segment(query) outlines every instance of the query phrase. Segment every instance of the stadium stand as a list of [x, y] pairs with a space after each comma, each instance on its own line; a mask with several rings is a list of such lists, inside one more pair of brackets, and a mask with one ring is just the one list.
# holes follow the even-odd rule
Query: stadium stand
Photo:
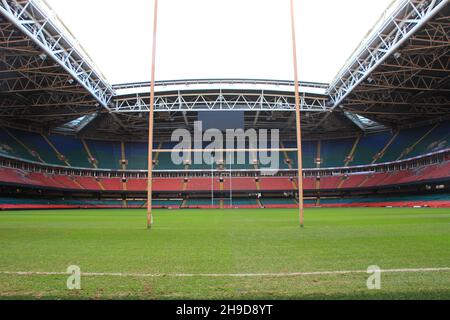
[[[446, 121], [436, 125], [427, 125], [416, 128], [404, 129], [394, 132], [380, 132], [368, 134], [359, 138], [340, 138], [303, 141], [303, 162], [304, 168], [324, 168], [341, 167], [348, 165], [365, 165], [373, 163], [382, 163], [406, 159], [449, 148], [450, 134], [448, 130], [450, 122]], [[25, 160], [43, 162], [47, 164], [84, 168], [123, 169], [121, 161], [125, 160], [126, 170], [147, 170], [147, 146], [145, 142], [112, 141], [81, 139], [70, 136], [55, 134], [44, 136], [38, 133], [8, 128], [0, 128], [0, 155], [11, 156]], [[211, 169], [211, 165], [204, 162], [199, 164], [194, 163], [194, 154], [192, 154], [188, 166], [184, 164], [173, 164], [170, 152], [159, 152], [159, 150], [170, 150], [175, 144], [171, 142], [157, 143], [154, 143], [154, 150], [155, 170], [181, 170], [185, 169], [204, 170]], [[295, 169], [297, 165], [297, 151], [285, 151], [279, 153], [279, 169]], [[236, 164], [237, 156], [234, 152], [234, 162], [231, 166], [231, 170], [244, 169], [252, 169], [256, 167], [264, 168], [269, 166], [250, 160], [250, 154], [245, 152], [245, 164]], [[230, 169], [229, 161], [224, 154], [223, 165], [214, 163], [213, 168]], [[296, 148], [296, 141], [282, 141], [281, 146], [287, 148]], [[352, 159], [347, 159], [354, 147]], [[122, 142], [124, 147], [122, 159]]]
[[218, 178], [214, 176], [214, 179], [208, 178], [189, 178], [188, 180], [187, 187], [186, 191], [210, 191], [211, 189], [216, 190], [220, 190], [220, 182]]
[[231, 178], [224, 178], [223, 181], [223, 190], [230, 190], [230, 187], [232, 190], [241, 191], [252, 191], [257, 190], [257, 186], [256, 183], [255, 178], [251, 177], [235, 177]]
[[6, 156], [11, 156], [31, 161], [40, 161], [37, 157], [32, 155], [26, 148], [25, 146], [21, 144], [15, 139], [10, 134], [8, 129], [4, 128], [0, 128], [0, 153]]
[[[378, 23], [329, 84], [304, 82], [300, 85], [303, 139], [302, 143], [303, 184], [309, 206], [328, 205], [332, 206], [386, 203], [414, 203], [423, 193], [428, 197], [423, 203], [449, 201], [430, 198], [429, 192], [440, 193], [450, 191], [450, 130], [449, 97], [443, 88], [448, 82], [448, 73], [443, 67], [448, 60], [448, 50], [428, 44], [442, 42], [442, 34], [448, 19], [448, 1], [424, 1], [398, 1], [399, 8], [387, 11], [383, 18], [396, 23]], [[24, 74], [23, 58], [4, 62], [4, 87], [8, 89], [3, 96], [0, 135], [0, 197], [32, 199], [29, 205], [52, 205], [139, 207], [145, 206], [148, 120], [148, 83], [111, 84], [95, 70], [93, 62], [73, 43], [62, 23], [53, 23], [46, 10], [39, 10], [38, 1], [14, 1], [0, 2], [4, 8], [0, 17], [4, 34], [21, 36], [19, 42], [13, 37], [6, 37], [0, 46], [7, 53], [20, 43], [20, 51], [28, 61], [26, 70], [33, 70], [33, 77]], [[153, 130], [153, 145], [155, 206], [170, 207], [245, 205], [252, 206], [294, 206], [297, 188], [296, 171], [298, 163], [296, 148], [296, 119], [292, 109], [295, 84], [291, 81], [255, 79], [193, 79], [156, 82], [158, 101]], [[168, 142], [172, 133], [179, 128], [195, 131], [194, 122], [202, 119], [210, 120], [206, 127], [260, 129], [279, 129], [282, 147], [291, 149], [281, 152], [279, 162], [280, 172], [273, 176], [265, 176], [262, 171], [269, 165], [252, 161], [247, 151], [245, 164], [233, 164], [227, 159], [215, 164], [189, 162], [174, 164], [168, 151], [177, 143]], [[41, 203], [35, 199], [43, 195], [52, 198]], [[422, 58], [424, 53], [435, 58], [432, 63]], [[414, 70], [405, 81], [405, 70]], [[210, 196], [216, 197], [211, 204], [206, 199]], [[204, 112], [214, 112], [209, 119]], [[380, 199], [377, 194], [389, 195]]]
[[321, 140], [321, 167], [327, 168], [328, 167], [341, 167], [345, 165], [345, 159], [350, 153], [356, 138], [344, 138], [342, 139], [337, 139]]
[[71, 177], [63, 175], [53, 175], [53, 179], [57, 181], [60, 185], [64, 186], [64, 188], [69, 189], [85, 189], [72, 177]]
[[127, 190], [130, 191], [139, 191], [146, 190], [147, 188], [147, 180], [145, 179], [127, 179]]
[[[439, 194], [435, 195], [424, 195], [402, 196], [393, 197], [385, 196], [342, 198], [335, 198], [321, 199], [321, 207], [411, 207], [415, 206], [434, 207], [443, 207], [450, 208], [450, 196], [447, 194]], [[68, 199], [45, 199], [15, 198], [0, 197], [0, 209], [56, 209], [65, 208], [69, 209], [82, 208], [123, 208], [123, 200], [116, 200]], [[211, 199], [188, 199], [184, 208], [219, 208], [223, 201], [223, 208], [231, 207], [246, 208], [258, 208], [257, 199], [247, 199], [235, 198], [231, 201], [228, 199], [214, 199], [212, 206]], [[293, 208], [297, 206], [296, 201], [291, 198], [264, 198], [260, 200], [264, 208]], [[153, 208], [181, 208], [181, 200], [173, 200], [155, 199], [153, 203]], [[145, 201], [141, 200], [127, 200], [127, 208], [141, 208], [145, 206]], [[315, 200], [311, 199], [305, 199], [305, 207], [311, 207], [315, 206]]]
[[[127, 169], [132, 170], [147, 170], [147, 162], [148, 148], [147, 144], [139, 142], [125, 142], [125, 158], [127, 161]], [[154, 149], [158, 148], [158, 144], [154, 144]]]
[[37, 133], [26, 131], [21, 130], [9, 129], [9, 132], [12, 134], [25, 145], [26, 145], [28, 149], [37, 154], [45, 163], [59, 165], [66, 165], [65, 162], [58, 158], [57, 155], [50, 145], [48, 144], [42, 135]]
[[[353, 173], [345, 175], [327, 176], [321, 176], [320, 189], [350, 188], [387, 185], [416, 182], [450, 177], [450, 160], [440, 163], [408, 169], [385, 172]], [[213, 178], [208, 177], [170, 178], [153, 178], [154, 189], [158, 191], [182, 191], [186, 181], [188, 191], [210, 191], [212, 185], [214, 190], [229, 190], [231, 185], [232, 190], [258, 190], [257, 184], [261, 190], [294, 190], [296, 186], [296, 178], [273, 176], [262, 176], [256, 181], [253, 177]], [[75, 175], [71, 176], [55, 174], [46, 174], [35, 172], [30, 172], [14, 168], [0, 167], [0, 182], [60, 188], [95, 190], [111, 190], [118, 191], [123, 190], [122, 178], [99, 178]], [[146, 179], [130, 178], [126, 180], [127, 190], [143, 191], [146, 187]], [[303, 179], [305, 189], [315, 189], [316, 177], [307, 177]]]
[[382, 150], [392, 137], [394, 133], [388, 132], [382, 132], [380, 133], [374, 133], [366, 135], [361, 137], [357, 147], [354, 153], [353, 158], [349, 163], [351, 165], [361, 165], [373, 163], [375, 155]]
[[101, 190], [101, 187], [98, 181], [93, 177], [75, 177], [75, 179], [84, 189], [89, 190]]
[[322, 177], [320, 180], [320, 189], [334, 189], [338, 188], [338, 186], [341, 180], [341, 177], [339, 176], [333, 176], [329, 177]]
[[153, 186], [155, 190], [162, 191], [179, 191], [183, 189], [184, 178], [154, 178], [153, 181]]
[[442, 122], [435, 127], [431, 132], [418, 143], [410, 153], [404, 156], [404, 158], [418, 156], [422, 154], [439, 151], [450, 147], [450, 121]]
[[121, 151], [120, 142], [116, 141], [87, 140], [85, 140], [91, 154], [97, 161], [97, 167], [107, 169], [120, 169]]
[[55, 146], [68, 160], [72, 167], [87, 168], [93, 168], [94, 166], [90, 161], [88, 154], [86, 153], [81, 140], [71, 136], [66, 136], [58, 134], [49, 134], [48, 138]]
[[368, 175], [363, 173], [359, 173], [355, 174], [342, 175], [341, 180], [337, 187], [345, 189], [346, 188], [356, 188], [362, 184], [368, 177]]
[[293, 185], [292, 181], [288, 178], [284, 177], [261, 177], [259, 180], [261, 190], [289, 190], [293, 189]]
[[115, 191], [122, 190], [122, 180], [119, 178], [103, 178], [102, 177], [101, 182], [105, 190], [110, 190]]
[[[308, 206], [346, 206], [407, 205], [447, 206], [444, 199], [424, 200], [417, 197], [400, 199], [380, 199], [369, 195], [384, 188], [420, 185], [449, 181], [450, 175], [450, 160], [447, 153], [450, 137], [448, 130], [450, 121], [393, 131], [377, 132], [354, 137], [303, 141], [303, 157], [305, 170], [317, 170], [303, 178], [303, 187], [309, 198], [304, 202]], [[0, 166], [0, 187], [21, 187], [56, 192], [75, 192], [113, 195], [122, 199], [112, 200], [40, 201], [3, 203], [1, 208], [45, 208], [56, 207], [79, 208], [117, 207], [138, 208], [146, 205], [142, 198], [147, 189], [147, 181], [144, 176], [129, 172], [147, 169], [147, 147], [145, 142], [131, 141], [110, 141], [87, 139], [58, 134], [43, 135], [39, 133], [9, 128], [0, 128], [0, 157], [19, 162], [18, 168]], [[211, 165], [204, 162], [200, 164], [192, 163], [173, 164], [170, 152], [164, 151], [174, 147], [175, 143], [156, 141], [154, 145], [154, 169], [158, 172], [172, 172], [170, 176], [156, 176], [153, 180], [153, 189], [156, 194], [154, 206], [161, 208], [216, 208], [239, 207], [247, 208], [270, 207], [296, 207], [294, 195], [298, 187], [295, 172], [297, 161], [297, 151], [283, 151], [279, 153], [279, 166], [281, 170], [292, 170], [285, 174], [271, 176], [247, 174], [253, 170], [268, 168], [267, 164], [250, 161], [249, 151], [245, 153], [245, 164], [230, 164], [225, 156], [224, 161]], [[432, 157], [441, 152], [445, 160], [432, 164], [421, 162], [420, 157]], [[296, 141], [286, 140], [280, 143], [282, 148], [296, 148]], [[174, 195], [183, 199], [170, 201], [158, 198], [159, 194]], [[355, 199], [346, 198], [349, 192], [367, 193], [367, 196]], [[52, 165], [62, 169], [72, 168], [70, 172], [62, 173], [58, 170], [52, 170]], [[220, 173], [211, 178], [211, 167]], [[50, 169], [40, 170], [39, 166], [50, 165]], [[21, 164], [32, 163], [39, 170]], [[210, 199], [212, 192], [215, 198], [212, 205]], [[262, 198], [254, 198], [256, 194], [262, 194]], [[416, 161], [407, 166], [405, 161]], [[238, 157], [234, 151], [234, 162]], [[192, 194], [199, 198], [191, 199]], [[91, 170], [100, 170], [97, 174]], [[125, 170], [119, 174], [118, 170]]]

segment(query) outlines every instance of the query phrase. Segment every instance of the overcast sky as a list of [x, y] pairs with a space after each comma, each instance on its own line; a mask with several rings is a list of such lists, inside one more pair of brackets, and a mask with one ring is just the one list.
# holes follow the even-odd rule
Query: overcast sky
[[[293, 79], [289, 0], [159, 0], [156, 79], [161, 80], [203, 78], [242, 78]], [[75, 36], [111, 84], [150, 80], [153, 9], [153, 0], [46, 0]], [[388, 0], [295, 0], [295, 9], [300, 81], [330, 82], [349, 56], [392, 1]]]

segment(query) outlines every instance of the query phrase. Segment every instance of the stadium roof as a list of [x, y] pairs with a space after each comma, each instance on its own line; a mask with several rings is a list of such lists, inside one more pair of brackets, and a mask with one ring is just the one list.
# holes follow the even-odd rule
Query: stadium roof
[[[449, 42], [450, 17], [448, 0], [402, 0], [396, 2], [363, 41], [330, 84], [307, 82], [301, 84], [302, 96], [303, 126], [306, 132], [334, 133], [345, 131], [362, 131], [395, 127], [426, 120], [433, 121], [450, 116], [449, 85]], [[141, 137], [147, 128], [147, 117], [149, 100], [148, 83], [139, 83], [111, 86], [61, 21], [49, 15], [41, 2], [31, 1], [6, 0], [0, 3], [0, 120], [3, 124], [48, 130], [53, 129], [93, 135], [103, 132], [120, 136], [124, 134]], [[256, 127], [294, 128], [292, 82], [287, 81], [235, 79], [208, 79], [204, 80], [183, 80], [159, 82], [157, 86], [156, 107], [157, 113], [155, 120], [161, 135], [180, 125], [190, 127], [198, 110], [245, 110], [246, 125]]]

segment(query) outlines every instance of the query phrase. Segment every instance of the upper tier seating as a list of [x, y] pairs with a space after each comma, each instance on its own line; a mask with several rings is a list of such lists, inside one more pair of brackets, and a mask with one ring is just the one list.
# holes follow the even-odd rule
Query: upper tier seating
[[376, 154], [382, 150], [387, 144], [394, 134], [390, 132], [382, 132], [380, 133], [374, 133], [366, 135], [361, 137], [359, 142], [356, 148], [354, 153], [353, 158], [349, 163], [350, 166], [359, 165], [363, 165], [372, 163]]
[[321, 160], [320, 167], [324, 168], [335, 167], [342, 167], [345, 165], [345, 161], [346, 157], [350, 154], [352, 148], [355, 142], [356, 138], [343, 138], [345, 139], [321, 140], [320, 158]]
[[56, 134], [52, 134], [47, 137], [55, 146], [60, 153], [64, 155], [72, 167], [89, 168], [94, 168], [93, 164], [89, 161], [89, 157], [83, 145], [81, 140], [70, 136], [65, 136]]
[[446, 148], [450, 148], [450, 122], [446, 121], [439, 124], [425, 137], [417, 144], [411, 152], [402, 158], [409, 158], [445, 149]]
[[[315, 160], [317, 156], [317, 141], [303, 141], [302, 146], [302, 163], [304, 168], [312, 168], [316, 167]], [[292, 168], [297, 168], [298, 164], [297, 157], [297, 151], [287, 151], [286, 153], [290, 162]], [[297, 144], [296, 141], [287, 141], [283, 143], [285, 148], [297, 148]], [[279, 168], [286, 169], [290, 168], [286, 162]]]
[[87, 144], [92, 156], [96, 159], [98, 168], [111, 169], [120, 169], [121, 151], [121, 147], [120, 142], [114, 141], [89, 140], [85, 140]]
[[[147, 164], [148, 146], [146, 143], [136, 142], [124, 142], [125, 150], [125, 158], [127, 161], [127, 166], [126, 164], [127, 169], [132, 170], [147, 170]], [[154, 144], [154, 148], [157, 148], [157, 144]], [[153, 157], [156, 155], [153, 153]]]
[[[343, 167], [348, 161], [348, 166], [363, 165], [368, 165], [372, 163], [381, 163], [410, 158], [450, 147], [450, 121], [398, 131], [370, 133], [360, 137], [327, 139], [302, 141], [303, 168], [320, 168]], [[37, 133], [24, 131], [8, 128], [0, 128], [0, 155], [17, 157], [27, 160], [65, 166], [69, 163], [71, 167], [89, 168], [147, 170], [147, 143], [143, 142], [113, 141], [82, 139], [67, 135], [51, 134], [47, 137]], [[157, 149], [171, 150], [176, 143], [170, 142], [159, 143], [155, 142], [153, 156], [155, 170], [171, 170], [196, 169], [207, 170], [221, 167], [226, 170], [230, 169], [230, 162], [225, 152], [222, 164], [195, 163], [193, 153], [190, 162], [178, 164], [172, 163], [171, 152], [162, 152]], [[279, 155], [278, 167], [282, 169], [294, 169], [298, 167], [296, 151], [281, 151]], [[267, 168], [271, 164], [263, 164], [252, 159], [249, 152], [245, 152], [245, 164], [237, 164], [236, 152], [234, 156], [234, 162], [231, 166], [232, 170], [242, 169]], [[296, 141], [283, 141], [279, 147], [296, 148]]]
[[8, 129], [11, 134], [12, 134], [24, 144], [34, 153], [35, 153], [46, 163], [58, 165], [66, 165], [63, 161], [58, 158], [57, 154], [47, 142], [41, 134], [32, 132], [22, 131], [23, 130]]
[[407, 129], [399, 131], [398, 135], [393, 139], [391, 143], [386, 149], [382, 156], [376, 161], [378, 163], [395, 161], [400, 158], [401, 158], [404, 151], [411, 146], [430, 130], [429, 125], [424, 127]]
[[8, 133], [10, 131], [3, 128], [0, 128], [0, 154], [7, 156], [11, 156], [31, 161], [39, 161], [37, 157], [33, 156], [24, 146], [19, 143]]

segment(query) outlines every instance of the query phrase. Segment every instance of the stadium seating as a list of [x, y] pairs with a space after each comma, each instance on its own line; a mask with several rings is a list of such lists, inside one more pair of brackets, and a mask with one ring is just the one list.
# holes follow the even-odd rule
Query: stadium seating
[[89, 168], [94, 168], [93, 164], [89, 161], [89, 157], [83, 145], [81, 140], [74, 137], [69, 136], [65, 136], [57, 134], [52, 134], [47, 137], [55, 146], [60, 153], [67, 159], [72, 167]]
[[[22, 198], [0, 197], [0, 209], [41, 209], [48, 208], [52, 209], [69, 208], [143, 208], [147, 203], [143, 200], [137, 200], [107, 199], [102, 200], [86, 199], [73, 199], [69, 198], [55, 199], [33, 198]], [[393, 196], [382, 196], [342, 198], [333, 197], [320, 199], [320, 207], [383, 207], [387, 206], [400, 207], [426, 206], [429, 207], [443, 207], [450, 208], [450, 195], [446, 194], [431, 194], [427, 195]], [[258, 199], [240, 198], [225, 199], [187, 199], [183, 207], [181, 200], [175, 199], [154, 199], [152, 203], [154, 208], [216, 208], [223, 207], [256, 208], [260, 207], [259, 203], [266, 208], [295, 208], [297, 204], [294, 198], [275, 198], [271, 197]], [[304, 201], [305, 207], [311, 207], [316, 206], [318, 200], [306, 198]]]
[[[127, 161], [127, 169], [132, 170], [147, 170], [147, 164], [148, 146], [146, 143], [138, 142], [124, 142], [125, 150], [125, 158]], [[154, 148], [157, 148], [158, 144], [154, 144]]]
[[230, 207], [249, 208], [256, 208], [260, 207], [256, 199], [246, 198], [239, 198], [233, 197], [231, 198], [221, 199], [223, 203], [223, 207], [225, 208]]
[[122, 190], [122, 182], [121, 178], [103, 178], [99, 180], [101, 181], [101, 183], [105, 190], [109, 190], [114, 191]]
[[216, 176], [214, 179], [208, 178], [192, 178], [188, 179], [186, 191], [208, 191], [212, 189], [215, 190], [220, 190], [220, 182], [219, 180]]
[[53, 178], [55, 180], [60, 184], [64, 186], [64, 188], [69, 189], [83, 189], [83, 188], [79, 183], [78, 184], [74, 178], [62, 175], [54, 175]]
[[424, 135], [428, 130], [429, 132], [430, 127], [426, 126], [422, 127], [402, 130], [399, 131], [397, 136], [393, 139], [391, 143], [386, 149], [382, 155], [377, 159], [376, 163], [388, 162], [395, 161], [400, 158], [401, 158], [405, 151]]
[[45, 140], [42, 135], [37, 133], [13, 129], [9, 129], [10, 132], [33, 152], [39, 155], [40, 158], [46, 163], [58, 165], [65, 165], [65, 163], [59, 159], [56, 153], [52, 148]]
[[97, 180], [93, 177], [75, 177], [75, 179], [84, 189], [89, 190], [101, 190], [101, 186]]
[[34, 182], [38, 182], [35, 184], [53, 188], [64, 188], [64, 185], [60, 184], [57, 180], [54, 179], [53, 180], [51, 176], [40, 173], [35, 172], [33, 173], [27, 173], [27, 178]]
[[362, 184], [368, 177], [368, 175], [359, 173], [357, 174], [350, 174], [346, 176], [341, 177], [341, 181], [342, 183], [337, 187], [344, 188], [356, 188]]
[[156, 191], [181, 191], [183, 188], [184, 179], [182, 178], [154, 178], [153, 181], [153, 189]]
[[292, 181], [288, 178], [282, 177], [261, 177], [259, 182], [260, 184], [261, 190], [290, 190], [294, 189], [294, 185]]
[[443, 122], [439, 124], [425, 137], [419, 142], [409, 154], [408, 154], [403, 158], [408, 158], [417, 156], [428, 153], [434, 152], [445, 149], [450, 147], [450, 123], [448, 120], [447, 122]]
[[10, 135], [8, 130], [4, 128], [0, 128], [0, 154], [7, 156], [11, 156], [31, 161], [39, 161], [39, 159], [31, 154], [26, 148], [17, 141]]
[[0, 178], [2, 182], [10, 184], [23, 185], [38, 185], [39, 183], [28, 178], [27, 176], [27, 172], [17, 169], [10, 168], [0, 167]]
[[220, 199], [188, 199], [185, 204], [185, 207], [188, 208], [218, 208], [220, 205]]
[[147, 188], [147, 180], [145, 179], [127, 179], [126, 186], [127, 186], [127, 190], [132, 191], [139, 191], [146, 190]]
[[[320, 189], [342, 189], [364, 187], [369, 187], [426, 181], [450, 177], [450, 160], [446, 162], [412, 169], [388, 172], [364, 173], [351, 174], [344, 176], [324, 176], [320, 178], [319, 185], [314, 177], [303, 178], [303, 187], [307, 190], [314, 190], [318, 184]], [[293, 190], [297, 188], [297, 181], [288, 177], [277, 177], [261, 176], [258, 183], [253, 177], [245, 177], [223, 178], [221, 182], [219, 177], [189, 177], [186, 181], [182, 178], [153, 178], [153, 187], [154, 191], [204, 191], [217, 190], [229, 190], [231, 185], [232, 190], [241, 191], [255, 191], [259, 190], [266, 191], [280, 191]], [[52, 188], [120, 191], [125, 190], [121, 178], [104, 178], [96, 179], [95, 177], [81, 176], [50, 175], [36, 172], [29, 172], [12, 168], [0, 167], [0, 182], [10, 184], [27, 185]], [[125, 183], [127, 191], [146, 191], [146, 179], [129, 178]]]
[[234, 177], [232, 178], [224, 178], [223, 181], [223, 190], [230, 190], [230, 187], [232, 190], [241, 191], [253, 191], [257, 189], [257, 186], [254, 178], [240, 177]]
[[320, 205], [324, 207], [354, 206], [358, 207], [362, 206], [371, 207], [395, 206], [402, 207], [425, 206], [436, 207], [450, 207], [450, 196], [447, 194], [435, 194], [431, 195], [423, 195], [401, 196], [356, 197], [348, 198], [325, 198], [320, 200]]
[[97, 160], [97, 164], [98, 168], [111, 169], [120, 169], [121, 149], [120, 142], [114, 141], [89, 140], [85, 140], [88, 146], [92, 156]]
[[[345, 166], [346, 162], [351, 166], [387, 162], [414, 157], [423, 154], [445, 149], [450, 146], [450, 121], [429, 125], [416, 128], [405, 129], [395, 132], [380, 132], [363, 135], [359, 138], [340, 138], [316, 140], [304, 140], [302, 146], [304, 168], [328, 168]], [[0, 155], [9, 156], [51, 164], [64, 166], [68, 163], [74, 167], [88, 168], [123, 169], [122, 163], [129, 170], [146, 170], [148, 149], [146, 142], [138, 142], [124, 141], [122, 146], [122, 142], [78, 138], [59, 134], [51, 134], [47, 136], [48, 143], [41, 134], [8, 128], [0, 128]], [[174, 142], [155, 143], [153, 157], [155, 161], [154, 170], [183, 170], [186, 166], [182, 164], [173, 164], [170, 152], [159, 152], [158, 148], [169, 150], [175, 146]], [[297, 151], [288, 151], [279, 153], [279, 169], [297, 168]], [[255, 163], [247, 151], [245, 155], [246, 160], [245, 164], [232, 164], [231, 169], [253, 169]], [[193, 153], [188, 169], [210, 170], [212, 165], [205, 163], [194, 163]], [[296, 148], [296, 141], [283, 141], [279, 147]], [[230, 169], [229, 163], [225, 154], [222, 165], [223, 169]], [[265, 168], [268, 164], [256, 163], [258, 167]], [[352, 159], [347, 159], [351, 152], [355, 146]], [[219, 164], [214, 164], [212, 168], [219, 168]]]
[[341, 176], [331, 176], [327, 177], [322, 177], [320, 180], [320, 189], [334, 189], [338, 188], [338, 186], [342, 179], [341, 180]]
[[349, 165], [363, 165], [372, 163], [376, 154], [382, 150], [387, 144], [394, 134], [390, 132], [382, 132], [380, 133], [374, 133], [366, 135], [361, 137], [359, 142], [354, 153], [353, 158], [349, 163]]
[[[302, 163], [304, 168], [312, 168], [316, 167], [315, 160], [317, 156], [317, 141], [303, 141], [302, 146]], [[295, 168], [298, 166], [297, 155], [297, 151], [289, 151], [286, 152], [289, 159], [292, 167]], [[285, 148], [296, 148], [297, 146], [296, 141], [287, 141], [283, 143]], [[285, 169], [289, 168], [287, 164], [283, 164], [283, 167], [280, 167]]]
[[157, 170], [183, 170], [185, 165], [181, 164], [176, 164], [172, 161], [172, 157], [171, 152], [159, 152], [157, 159], [157, 162], [155, 168]]
[[352, 148], [355, 142], [355, 138], [343, 138], [345, 139], [322, 140], [321, 143], [320, 155], [321, 161], [320, 167], [324, 168], [335, 167], [341, 167], [345, 165], [345, 158], [349, 155]]

